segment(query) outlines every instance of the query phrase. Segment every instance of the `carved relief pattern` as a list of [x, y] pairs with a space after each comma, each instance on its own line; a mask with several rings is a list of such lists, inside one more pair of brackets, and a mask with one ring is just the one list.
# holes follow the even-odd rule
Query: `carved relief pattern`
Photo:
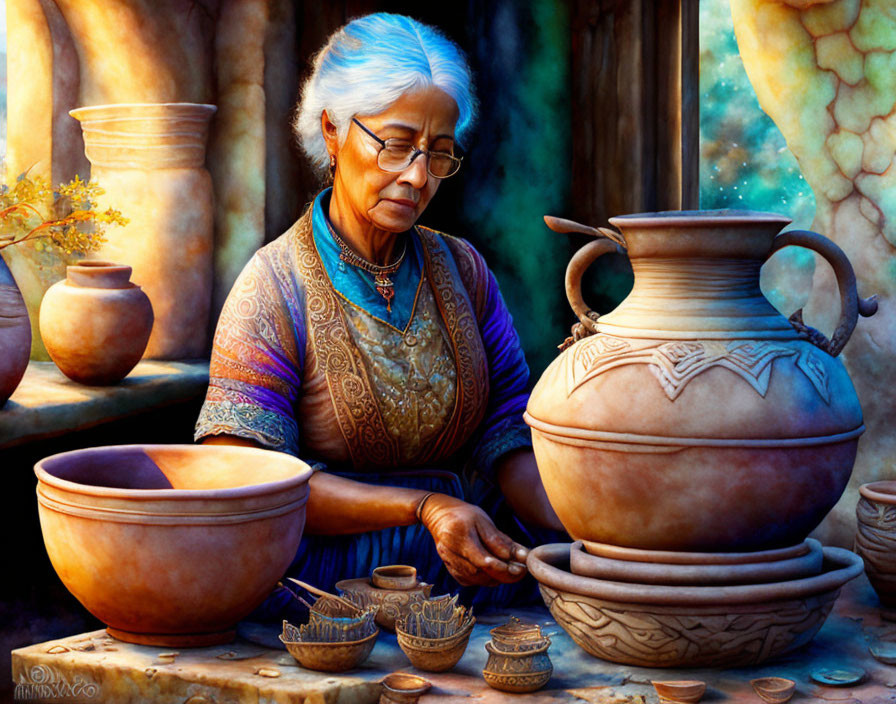
[[891, 580], [896, 576], [896, 506], [872, 501], [861, 496], [856, 509], [858, 522], [855, 543], [856, 552], [862, 556], [869, 579], [873, 580], [881, 578]]
[[576, 346], [570, 356], [567, 366], [567, 384], [568, 396], [583, 384], [612, 369], [629, 364], [646, 364], [672, 402], [677, 398], [691, 380], [711, 368], [722, 367], [736, 373], [764, 397], [768, 390], [773, 360], [783, 357], [796, 357], [795, 364], [806, 376], [826, 403], [830, 402], [827, 374], [824, 364], [812, 349], [801, 350], [796, 347], [770, 341], [679, 341], [649, 344], [638, 348], [623, 339], [599, 334]]
[[541, 584], [542, 595], [553, 616], [579, 646], [594, 656], [613, 662], [650, 667], [694, 666], [707, 667], [751, 665], [799, 647], [809, 641], [821, 627], [828, 615], [840, 589], [812, 597], [775, 603], [773, 608], [763, 604], [723, 607], [715, 614], [694, 616], [694, 608], [633, 605], [629, 606], [578, 595], [561, 593]]
[[434, 458], [446, 456], [458, 450], [471, 436], [485, 415], [489, 391], [489, 373], [486, 355], [472, 303], [467, 292], [457, 285], [451, 263], [453, 259], [447, 247], [433, 231], [423, 228], [417, 228], [423, 248], [426, 275], [432, 286], [440, 312], [451, 340], [457, 368], [457, 386], [454, 411], [448, 428], [436, 442], [432, 443], [430, 453], [422, 461], [430, 461]]

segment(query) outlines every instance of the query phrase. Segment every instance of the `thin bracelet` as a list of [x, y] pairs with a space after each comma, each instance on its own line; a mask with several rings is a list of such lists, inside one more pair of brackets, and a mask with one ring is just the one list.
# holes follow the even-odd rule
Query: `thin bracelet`
[[437, 492], [427, 492], [418, 503], [415, 512], [416, 519], [418, 523], [422, 523], [422, 518], [421, 516], [424, 505], [428, 499]]

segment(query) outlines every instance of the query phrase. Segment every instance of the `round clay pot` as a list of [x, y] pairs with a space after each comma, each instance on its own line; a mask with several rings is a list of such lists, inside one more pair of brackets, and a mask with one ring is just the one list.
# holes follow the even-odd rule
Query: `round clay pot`
[[[800, 543], [834, 505], [847, 484], [864, 424], [856, 393], [838, 354], [854, 328], [859, 314], [872, 315], [877, 303], [857, 297], [853, 271], [841, 249], [818, 234], [796, 231], [777, 234], [790, 220], [778, 215], [740, 211], [698, 211], [632, 215], [610, 219], [621, 231], [635, 277], [632, 293], [612, 312], [599, 316], [582, 302], [580, 282], [584, 269], [599, 255], [622, 249], [611, 239], [597, 239], [575, 255], [567, 272], [567, 293], [585, 331], [592, 333], [568, 346], [545, 372], [531, 394], [525, 417], [532, 429], [535, 455], [548, 498], [568, 533], [575, 539], [653, 550], [711, 552], [763, 550]], [[834, 265], [843, 298], [842, 321], [830, 342], [796, 318], [789, 322], [764, 297], [759, 286], [760, 267], [771, 254], [791, 244], [815, 249]]]
[[554, 618], [583, 650], [603, 660], [646, 667], [725, 667], [752, 665], [807, 644], [821, 627], [843, 585], [862, 573], [861, 558], [850, 551], [825, 547], [823, 573], [812, 577], [775, 583], [733, 586], [680, 586], [629, 584], [576, 576], [569, 571], [569, 544], [548, 544], [530, 551], [526, 566], [540, 584], [542, 595]]
[[207, 134], [216, 106], [190, 103], [126, 103], [82, 107], [69, 112], [82, 126], [86, 155], [91, 164], [91, 177], [102, 183], [105, 193], [98, 199], [99, 208], [114, 207], [130, 220], [126, 226], [110, 228], [98, 256], [132, 266], [135, 278], [148, 294], [155, 313], [155, 324], [144, 356], [157, 359], [183, 359], [207, 355], [206, 341], [211, 302], [213, 271], [213, 228], [214, 218], [212, 178], [205, 166]]
[[66, 279], [53, 285], [47, 292], [41, 304], [40, 315], [41, 335], [51, 358], [65, 375], [77, 382], [90, 385], [110, 385], [121, 381], [138, 363], [146, 347], [153, 324], [153, 310], [149, 299], [140, 287], [130, 282], [131, 267], [103, 261], [86, 260], [68, 267]]
[[858, 522], [854, 548], [864, 561], [866, 574], [884, 606], [896, 606], [896, 481], [879, 481], [859, 486], [860, 497], [856, 510]]
[[171, 647], [202, 646], [231, 641], [235, 624], [256, 608], [273, 589], [294, 558], [302, 534], [311, 468], [291, 455], [252, 448], [212, 445], [138, 445], [90, 448], [51, 456], [36, 464], [39, 517], [47, 553], [62, 582], [89, 612], [105, 623], [111, 636], [130, 642]]
[[547, 652], [551, 643], [550, 639], [545, 637], [534, 647], [524, 650], [509, 651], [498, 648], [492, 641], [486, 642], [485, 646], [489, 656], [485, 667], [482, 672], [483, 677], [488, 685], [498, 690], [516, 693], [525, 693], [535, 691], [547, 684], [553, 672], [553, 666]]
[[338, 581], [335, 586], [338, 592], [347, 599], [364, 609], [372, 605], [377, 607], [376, 623], [387, 631], [394, 632], [396, 621], [409, 613], [411, 604], [420, 602], [429, 598], [433, 585], [423, 582], [418, 582], [411, 588], [390, 589], [374, 587], [370, 578], [357, 578]]
[[4, 405], [20, 382], [27, 368], [30, 355], [32, 338], [29, 318], [23, 297], [4, 261], [0, 257], [0, 408]]
[[572, 573], [580, 576], [624, 582], [666, 585], [685, 585], [702, 586], [716, 584], [729, 584], [734, 585], [764, 583], [803, 578], [821, 573], [823, 560], [821, 544], [817, 541], [808, 538], [810, 549], [806, 554], [783, 560], [736, 564], [675, 564], [636, 562], [602, 557], [586, 553], [580, 542], [574, 542], [570, 549], [570, 564]]

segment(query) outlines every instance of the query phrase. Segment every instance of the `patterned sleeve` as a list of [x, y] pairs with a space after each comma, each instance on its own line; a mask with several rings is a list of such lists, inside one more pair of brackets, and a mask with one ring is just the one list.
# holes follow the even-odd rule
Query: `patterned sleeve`
[[488, 361], [490, 386], [489, 397], [485, 418], [476, 437], [472, 459], [478, 473], [487, 478], [492, 478], [495, 463], [501, 456], [514, 449], [532, 446], [531, 433], [523, 418], [529, 395], [527, 388], [529, 372], [519, 337], [514, 327], [512, 318], [498, 287], [497, 281], [480, 254], [465, 240], [451, 238], [447, 241], [453, 252], [466, 287], [473, 300]]
[[298, 396], [304, 359], [304, 314], [295, 281], [282, 281], [283, 267], [275, 267], [274, 258], [261, 249], [250, 261], [241, 273], [228, 296], [217, 325], [211, 358], [209, 388], [196, 425], [195, 437], [197, 441], [206, 436], [224, 434], [254, 440], [269, 448], [299, 455], [298, 432], [293, 406]]

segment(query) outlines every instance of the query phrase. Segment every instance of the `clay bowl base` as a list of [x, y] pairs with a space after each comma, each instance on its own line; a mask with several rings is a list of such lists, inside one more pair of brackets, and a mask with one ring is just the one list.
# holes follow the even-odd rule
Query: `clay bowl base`
[[204, 647], [229, 643], [236, 638], [236, 630], [229, 630], [217, 632], [196, 634], [155, 634], [133, 633], [113, 628], [107, 626], [106, 631], [108, 635], [120, 641], [142, 645], [185, 648], [192, 647]]
[[824, 547], [824, 570], [814, 577], [765, 584], [708, 586], [672, 586], [615, 582], [573, 575], [569, 570], [569, 544], [549, 544], [531, 550], [527, 563], [530, 572], [539, 582], [543, 598], [556, 622], [588, 653], [611, 662], [648, 667], [726, 667], [754, 665], [807, 644], [822, 626], [843, 584], [862, 573], [862, 559], [850, 551]]

